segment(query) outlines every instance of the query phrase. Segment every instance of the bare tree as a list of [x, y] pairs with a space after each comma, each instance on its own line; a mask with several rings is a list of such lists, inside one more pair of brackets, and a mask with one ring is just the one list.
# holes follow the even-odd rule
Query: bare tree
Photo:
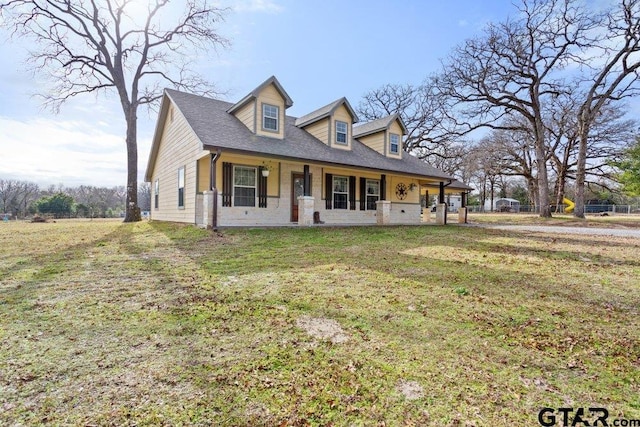
[[22, 217], [26, 216], [30, 203], [34, 201], [38, 198], [40, 190], [37, 184], [29, 182], [6, 179], [0, 179], [0, 213], [9, 213], [13, 216]]
[[569, 88], [568, 91], [554, 99], [547, 113], [548, 135], [548, 156], [552, 174], [555, 174], [554, 194], [555, 198], [556, 211], [557, 213], [564, 202], [566, 186], [567, 181], [570, 177], [570, 173], [575, 174], [575, 156], [577, 148], [577, 127], [575, 122], [576, 98]]
[[21, 217], [27, 216], [29, 210], [29, 206], [39, 198], [40, 190], [39, 186], [37, 184], [30, 182], [20, 182], [19, 189], [16, 196], [15, 200], [17, 211], [17, 215]]
[[10, 180], [0, 179], [0, 213], [12, 213], [13, 205], [13, 201], [16, 196], [18, 188], [18, 181]]
[[482, 202], [488, 198], [491, 199], [492, 210], [496, 187], [501, 189], [502, 193], [506, 193], [509, 177], [521, 176], [527, 181], [530, 193], [535, 193], [536, 184], [535, 163], [532, 158], [533, 152], [533, 145], [530, 140], [529, 133], [500, 130], [495, 130], [486, 136], [470, 150], [465, 168], [474, 170], [473, 178], [480, 189]]
[[436, 167], [448, 173], [452, 174], [458, 170], [466, 150], [460, 139], [470, 129], [464, 129], [458, 126], [449, 116], [447, 112], [450, 106], [446, 104], [448, 100], [440, 94], [433, 77], [428, 77], [422, 84], [417, 86], [409, 84], [388, 84], [366, 93], [358, 106], [358, 114], [366, 120], [373, 120], [396, 113], [400, 115], [407, 129], [408, 133], [403, 144], [404, 150], [412, 153]]
[[224, 11], [204, 0], [188, 0], [184, 2], [179, 19], [173, 16], [177, 11], [169, 8], [169, 0], [147, 0], [145, 17], [136, 16], [135, 8], [141, 5], [140, 0], [12, 0], [0, 2], [0, 12], [7, 26], [11, 27], [14, 35], [32, 37], [40, 48], [32, 52], [30, 60], [34, 70], [50, 74], [54, 83], [45, 99], [48, 106], [57, 111], [62, 103], [77, 95], [114, 90], [118, 96], [126, 122], [127, 180], [126, 222], [141, 220], [137, 199], [137, 116], [138, 106], [155, 103], [162, 95], [161, 84], [169, 84], [176, 88], [207, 93], [212, 87], [190, 70], [191, 48], [206, 48], [226, 45], [228, 41], [216, 33], [215, 25], [221, 21]]
[[576, 204], [574, 212], [575, 217], [584, 218], [584, 198], [590, 130], [604, 107], [610, 103], [638, 93], [635, 87], [639, 77], [640, 63], [640, 0], [622, 0], [618, 8], [608, 13], [606, 31], [603, 36], [597, 54], [604, 65], [595, 69], [593, 74], [589, 80], [589, 85], [577, 115], [579, 138], [576, 185]]
[[138, 194], [138, 198], [140, 207], [142, 211], [151, 211], [151, 184], [146, 182], [139, 185]]
[[520, 129], [501, 119], [511, 116], [518, 116], [525, 119], [533, 136], [537, 163], [538, 199], [541, 217], [550, 217], [549, 190], [546, 160], [544, 104], [564, 90], [557, 73], [570, 61], [575, 59], [574, 50], [589, 43], [589, 32], [597, 24], [588, 12], [577, 8], [575, 0], [522, 0], [517, 19], [489, 25], [481, 37], [467, 41], [456, 49], [444, 64], [443, 71], [438, 80], [438, 85], [445, 95], [456, 101], [460, 109], [457, 113], [462, 120], [496, 129]]

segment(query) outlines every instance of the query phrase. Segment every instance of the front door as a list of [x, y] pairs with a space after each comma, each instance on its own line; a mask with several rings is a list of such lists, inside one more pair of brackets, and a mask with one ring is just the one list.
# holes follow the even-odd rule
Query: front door
[[304, 174], [300, 173], [293, 173], [292, 180], [292, 192], [291, 196], [292, 198], [291, 221], [294, 222], [298, 222], [298, 197], [299, 197], [304, 195]]

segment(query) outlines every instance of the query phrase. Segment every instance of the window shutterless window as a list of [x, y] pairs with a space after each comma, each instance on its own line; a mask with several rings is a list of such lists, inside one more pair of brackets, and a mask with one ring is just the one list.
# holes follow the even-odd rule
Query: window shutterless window
[[154, 208], [157, 209], [158, 209], [159, 205], [159, 179], [156, 179], [154, 189]]
[[267, 130], [278, 131], [279, 107], [267, 104], [263, 104], [263, 128]]
[[343, 144], [347, 144], [347, 131], [348, 127], [347, 123], [339, 121], [336, 121], [336, 143]]
[[256, 168], [252, 167], [234, 166], [234, 175], [233, 179], [234, 185], [233, 191], [234, 195], [234, 206], [255, 206], [256, 200]]
[[349, 194], [348, 191], [348, 177], [334, 176], [333, 179], [333, 209], [347, 209], [348, 207]]
[[380, 188], [380, 184], [378, 180], [372, 180], [366, 179], [366, 210], [376, 210], [376, 203], [379, 199]]
[[178, 171], [178, 207], [184, 207], [185, 174], [185, 167], [181, 167]]
[[390, 153], [397, 154], [399, 153], [399, 135], [395, 134], [390, 134], [390, 144], [389, 149]]

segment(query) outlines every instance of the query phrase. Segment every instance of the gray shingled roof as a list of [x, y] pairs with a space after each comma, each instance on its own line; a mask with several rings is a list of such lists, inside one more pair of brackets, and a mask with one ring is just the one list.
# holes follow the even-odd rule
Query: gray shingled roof
[[295, 120], [295, 126], [302, 127], [311, 124], [315, 122], [331, 115], [336, 108], [343, 103], [353, 118], [353, 123], [358, 122], [359, 120], [355, 112], [345, 97], [343, 97], [335, 101]]
[[401, 126], [404, 133], [406, 134], [407, 132], [406, 128], [402, 120], [398, 114], [393, 114], [388, 116], [387, 116], [353, 127], [353, 134], [354, 138], [365, 136], [383, 130], [387, 129], [394, 120], [399, 120]]
[[[402, 159], [392, 159], [382, 155], [355, 139], [352, 142], [352, 151], [331, 148], [304, 130], [295, 126], [295, 117], [286, 116], [284, 133], [285, 139], [277, 139], [255, 135], [233, 115], [226, 112], [233, 104], [222, 101], [172, 90], [166, 88], [165, 93], [182, 113], [193, 130], [202, 143], [204, 149], [214, 150], [218, 149], [249, 154], [257, 154], [269, 157], [364, 168], [385, 172], [392, 172], [413, 175], [421, 177], [448, 180], [452, 177], [414, 157], [405, 153]], [[157, 147], [152, 147], [148, 170], [152, 168]], [[154, 145], [158, 142], [154, 139]]]

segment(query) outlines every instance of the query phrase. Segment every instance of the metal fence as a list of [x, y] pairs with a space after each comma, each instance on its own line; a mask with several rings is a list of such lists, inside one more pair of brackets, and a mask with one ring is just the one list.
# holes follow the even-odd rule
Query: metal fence
[[[601, 214], [605, 213], [609, 214], [640, 214], [640, 205], [601, 205], [589, 204], [585, 206], [585, 214]], [[513, 208], [507, 207], [503, 210], [495, 210], [492, 212], [530, 213], [539, 213], [539, 209], [534, 205], [520, 205], [517, 211]], [[492, 211], [479, 205], [468, 206], [469, 212], [487, 213]], [[552, 207], [552, 212], [564, 213], [565, 205], [560, 205], [557, 210], [555, 206]]]

